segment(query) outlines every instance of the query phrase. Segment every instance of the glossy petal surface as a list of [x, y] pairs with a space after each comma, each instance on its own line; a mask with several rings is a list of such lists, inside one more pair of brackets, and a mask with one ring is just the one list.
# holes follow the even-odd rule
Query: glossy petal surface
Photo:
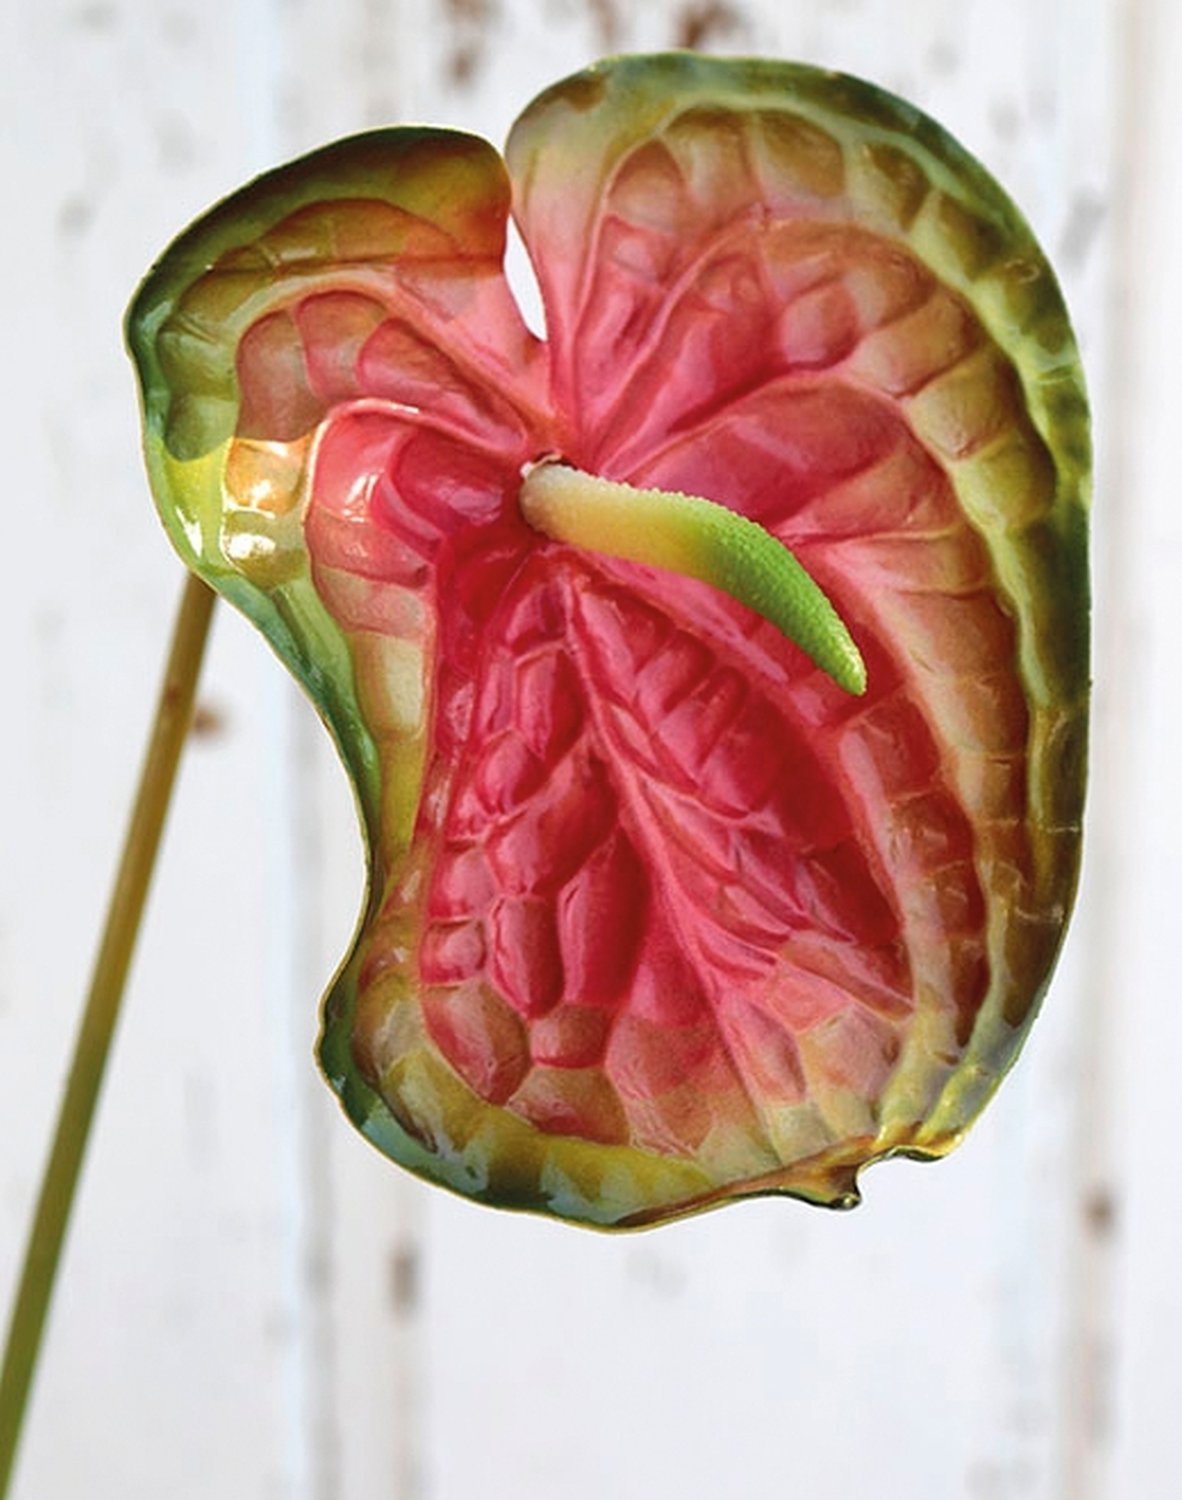
[[[895, 1152], [940, 1155], [973, 1119], [1018, 1048], [1049, 975], [1075, 886], [1082, 793], [1087, 675], [1085, 520], [1087, 420], [1075, 347], [1054, 279], [1020, 217], [984, 172], [929, 121], [868, 84], [789, 65], [672, 56], [616, 60], [557, 86], [526, 110], [501, 161], [486, 144], [452, 132], [401, 129], [345, 141], [256, 182], [187, 231], [143, 286], [128, 324], [143, 383], [149, 464], [164, 520], [187, 561], [255, 618], [318, 703], [356, 782], [373, 867], [366, 919], [327, 1000], [324, 1066], [358, 1125], [398, 1161], [473, 1196], [603, 1224], [648, 1222], [764, 1190], [847, 1204], [863, 1164]], [[522, 466], [554, 453], [605, 479], [705, 496], [757, 521], [791, 548], [849, 625], [869, 669], [866, 695], [848, 697], [767, 621], [708, 585], [548, 540], [526, 525], [517, 506]], [[500, 271], [510, 200], [544, 290], [548, 342], [526, 331]]]

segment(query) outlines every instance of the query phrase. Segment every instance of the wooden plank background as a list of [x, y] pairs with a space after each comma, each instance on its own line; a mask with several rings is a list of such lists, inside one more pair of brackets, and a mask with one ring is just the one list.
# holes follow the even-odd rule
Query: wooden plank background
[[386, 121], [425, 120], [475, 129], [495, 140], [538, 88], [605, 52], [683, 45], [795, 57], [858, 72], [910, 96], [949, 126], [1011, 188], [1060, 270], [1089, 371], [1096, 421], [1096, 719], [1088, 852], [1080, 911], [1045, 1013], [1015, 1074], [963, 1148], [943, 1165], [876, 1168], [853, 1216], [764, 1201], [642, 1236], [612, 1239], [483, 1210], [423, 1188], [379, 1159], [341, 1120], [310, 1059], [318, 994], [349, 939], [360, 887], [360, 853], [348, 793], [316, 723], [247, 626], [221, 610], [201, 705], [103, 1104], [17, 1476], [14, 1500], [353, 1500], [602, 1500], [879, 1496], [881, 1500], [1165, 1500], [1182, 1490], [1182, 1206], [1172, 1138], [1182, 1060], [1182, 982], [1171, 942], [1180, 922], [1182, 526], [1176, 452], [1182, 249], [1182, 13], [1169, 0], [455, 0], [9, 0], [0, 10], [0, 133], [4, 574], [0, 600], [6, 701], [0, 758], [0, 1287], [11, 1287], [144, 733], [179, 578], [149, 509], [119, 318], [137, 278], [180, 225], [256, 170], [331, 136]]

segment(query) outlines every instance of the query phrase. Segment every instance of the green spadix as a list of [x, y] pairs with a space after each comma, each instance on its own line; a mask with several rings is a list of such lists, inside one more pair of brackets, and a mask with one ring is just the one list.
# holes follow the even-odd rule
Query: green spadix
[[552, 539], [621, 559], [656, 567], [712, 585], [753, 610], [774, 625], [849, 694], [861, 695], [866, 691], [866, 670], [862, 655], [832, 603], [786, 545], [759, 524], [714, 501], [681, 493], [632, 486], [598, 477], [558, 462], [543, 462], [526, 470], [520, 497], [521, 512], [530, 525]]

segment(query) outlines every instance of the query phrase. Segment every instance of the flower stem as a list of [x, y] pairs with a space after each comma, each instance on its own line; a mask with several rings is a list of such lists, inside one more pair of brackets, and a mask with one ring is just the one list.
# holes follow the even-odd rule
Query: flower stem
[[155, 717], [76, 1042], [48, 1163], [45, 1169], [11, 1319], [0, 1378], [0, 1500], [7, 1495], [29, 1393], [60, 1256], [110, 1046], [181, 753], [190, 725], [195, 691], [215, 597], [204, 583], [190, 574], [182, 594]]

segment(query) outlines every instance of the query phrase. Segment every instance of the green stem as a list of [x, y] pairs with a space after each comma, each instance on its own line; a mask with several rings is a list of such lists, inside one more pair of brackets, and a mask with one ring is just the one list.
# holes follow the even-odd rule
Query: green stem
[[215, 597], [201, 580], [189, 576], [181, 599], [155, 717], [77, 1038], [47, 1168], [44, 1174], [11, 1319], [0, 1382], [0, 1500], [7, 1494], [58, 1264], [110, 1046], [181, 753], [190, 725], [195, 691]]

